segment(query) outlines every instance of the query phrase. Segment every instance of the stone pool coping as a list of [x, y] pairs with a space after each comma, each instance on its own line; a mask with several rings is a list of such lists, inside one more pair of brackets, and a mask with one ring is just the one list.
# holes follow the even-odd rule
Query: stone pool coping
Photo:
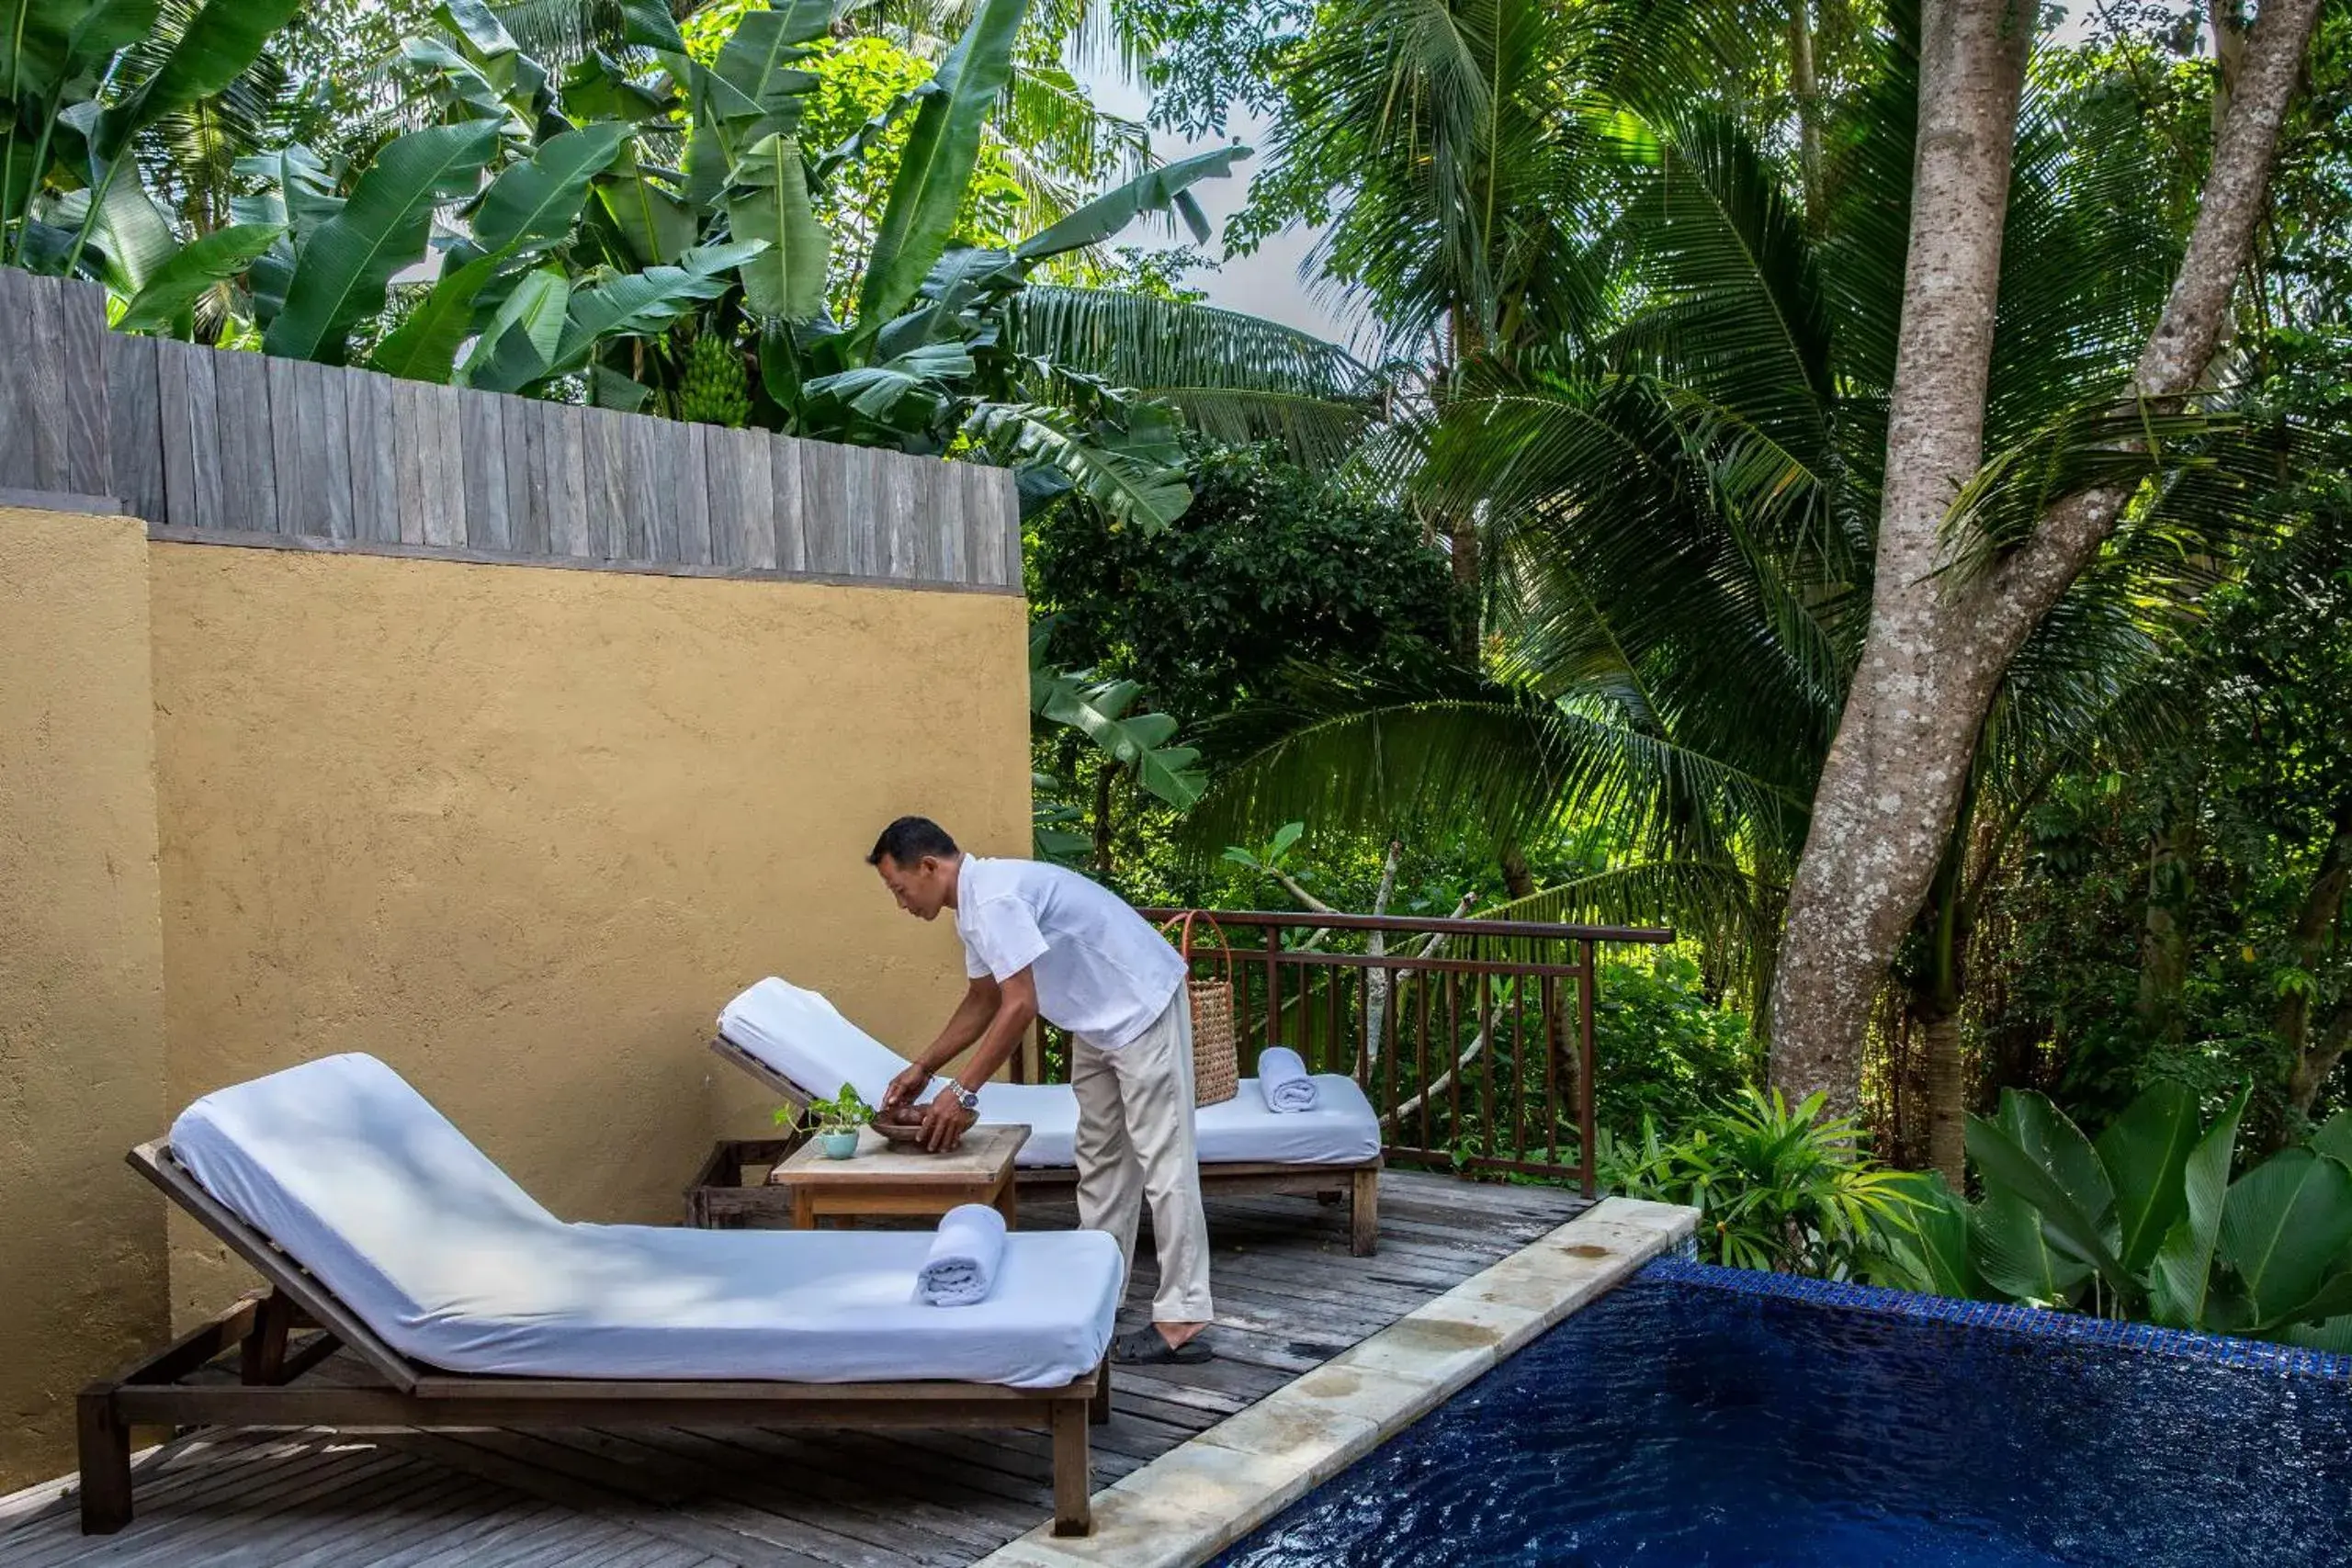
[[1184, 1568], [1204, 1562], [1397, 1433], [1543, 1333], [1691, 1235], [1699, 1214], [1693, 1209], [1612, 1196], [1320, 1366], [1093, 1495], [1094, 1532], [1086, 1538], [1055, 1538], [1046, 1524], [980, 1560], [975, 1568]]

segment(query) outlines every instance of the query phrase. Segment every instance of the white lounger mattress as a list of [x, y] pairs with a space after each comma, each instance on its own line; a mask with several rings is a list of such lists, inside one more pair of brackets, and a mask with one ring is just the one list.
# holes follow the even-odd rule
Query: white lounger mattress
[[1034, 1233], [1009, 1236], [998, 1285], [984, 1303], [950, 1308], [918, 1305], [912, 1292], [931, 1233], [717, 1231], [562, 1223], [537, 1203], [388, 1066], [368, 1055], [326, 1057], [202, 1098], [173, 1124], [171, 1152], [209, 1193], [278, 1245], [403, 1355], [451, 1371], [583, 1378], [839, 1382], [951, 1379], [1043, 1388], [1091, 1373], [1107, 1349], [1123, 1275], [1115, 1243], [1099, 1232]]
[[[849, 1082], [870, 1103], [878, 1103], [885, 1087], [909, 1063], [846, 1019], [821, 995], [771, 976], [730, 1001], [719, 1019], [720, 1033], [791, 1082], [827, 1098]], [[1382, 1144], [1376, 1112], [1360, 1087], [1349, 1076], [1324, 1074], [1315, 1076], [1318, 1103], [1313, 1111], [1278, 1114], [1268, 1109], [1255, 1079], [1243, 1079], [1234, 1100], [1196, 1111], [1197, 1155], [1202, 1163], [1358, 1164], [1377, 1156]], [[981, 1089], [979, 1112], [983, 1122], [1027, 1122], [1032, 1133], [1015, 1160], [1021, 1168], [1069, 1167], [1073, 1163], [1078, 1106], [1069, 1085], [989, 1084]]]

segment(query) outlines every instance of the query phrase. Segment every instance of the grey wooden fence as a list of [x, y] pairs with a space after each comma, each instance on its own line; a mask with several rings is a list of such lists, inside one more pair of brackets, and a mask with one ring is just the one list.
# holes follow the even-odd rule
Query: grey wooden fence
[[1022, 567], [1017, 498], [1007, 470], [398, 379], [379, 374], [109, 333], [102, 288], [0, 268], [0, 491], [114, 498], [164, 537], [287, 544], [676, 571], [856, 579], [1019, 592]]

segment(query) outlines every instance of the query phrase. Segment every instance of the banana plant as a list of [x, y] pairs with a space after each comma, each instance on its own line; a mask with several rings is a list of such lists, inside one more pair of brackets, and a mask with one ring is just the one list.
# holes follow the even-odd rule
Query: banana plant
[[[819, 53], [831, 47], [832, 0], [794, 0], [741, 14], [717, 47], [689, 54], [669, 6], [652, 0], [620, 5], [617, 55], [595, 50], [560, 68], [531, 57], [484, 0], [442, 0], [431, 28], [398, 51], [414, 125], [350, 168], [293, 144], [236, 164], [252, 189], [230, 201], [232, 227], [184, 242], [139, 183], [132, 141], [159, 114], [229, 82], [294, 10], [294, 0], [207, 0], [156, 69], [120, 90], [107, 85], [125, 45], [153, 25], [157, 0], [0, 0], [0, 85], [8, 87], [0, 175], [12, 253], [39, 265], [100, 276], [121, 299], [124, 329], [193, 337], [197, 299], [227, 290], [270, 355], [369, 367], [405, 378], [749, 423], [785, 433], [1010, 466], [1027, 507], [1075, 495], [1123, 525], [1156, 530], [1188, 505], [1177, 402], [1133, 391], [1101, 357], [1069, 358], [1017, 308], [1035, 268], [1105, 242], [1147, 214], [1169, 213], [1207, 236], [1192, 186], [1229, 173], [1246, 148], [1221, 148], [1148, 171], [1001, 249], [961, 243], [956, 228], [1014, 71], [1028, 0], [974, 0], [964, 32], [925, 82], [834, 147], [807, 145]], [[883, 212], [864, 255], [846, 255], [818, 215], [835, 183], [855, 176], [905, 127]]]
[[[138, 173], [139, 140], [166, 116], [220, 93], [253, 65], [267, 41], [299, 9], [299, 0], [209, 0], [195, 9], [152, 71], [127, 70], [127, 54], [158, 28], [161, 9], [157, 0], [0, 0], [0, 261], [31, 271], [92, 276], [128, 299], [178, 258], [179, 239]], [[255, 239], [249, 234], [183, 265], [172, 283], [177, 290], [195, 268], [230, 265]]]
[[2210, 1125], [2200, 1125], [2197, 1099], [2183, 1086], [2163, 1082], [2149, 1089], [2094, 1141], [2041, 1094], [2007, 1089], [1994, 1118], [1971, 1118], [1966, 1143], [1984, 1189], [1980, 1201], [1967, 1204], [1935, 1178], [1919, 1179], [1908, 1220], [1893, 1245], [1893, 1279], [1940, 1293], [2097, 1310], [2107, 1315], [2335, 1349], [2352, 1349], [2352, 1113], [2338, 1114], [2302, 1146], [2288, 1149], [2230, 1179], [2246, 1095], [2242, 1089]]

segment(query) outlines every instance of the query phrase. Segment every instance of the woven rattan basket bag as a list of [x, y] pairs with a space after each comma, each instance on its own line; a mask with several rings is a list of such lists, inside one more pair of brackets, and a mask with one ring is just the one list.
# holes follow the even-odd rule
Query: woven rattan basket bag
[[[1162, 930], [1172, 933], [1184, 964], [1191, 1016], [1196, 1106], [1216, 1105], [1234, 1099], [1238, 1092], [1238, 1077], [1233, 954], [1220, 925], [1204, 911], [1187, 912]], [[1196, 920], [1214, 931], [1224, 965], [1223, 978], [1203, 979], [1193, 976], [1193, 931]]]

